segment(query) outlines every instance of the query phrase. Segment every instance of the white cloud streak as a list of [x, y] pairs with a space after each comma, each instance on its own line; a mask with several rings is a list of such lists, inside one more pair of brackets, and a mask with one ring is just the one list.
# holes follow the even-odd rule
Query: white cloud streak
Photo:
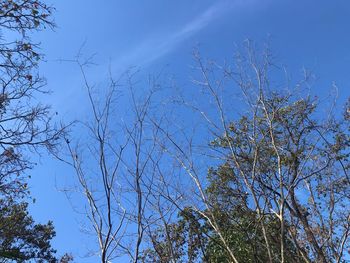
[[[243, 1], [225, 0], [223, 1], [219, 1], [215, 4], [211, 6], [202, 13], [186, 24], [174, 32], [149, 39], [144, 40], [141, 44], [131, 49], [125, 54], [113, 61], [113, 65], [117, 67], [134, 66], [143, 66], [152, 62], [174, 50], [178, 45], [206, 27], [212, 22], [223, 15], [223, 14], [234, 6], [239, 7]], [[247, 2], [251, 1], [246, 0]]]

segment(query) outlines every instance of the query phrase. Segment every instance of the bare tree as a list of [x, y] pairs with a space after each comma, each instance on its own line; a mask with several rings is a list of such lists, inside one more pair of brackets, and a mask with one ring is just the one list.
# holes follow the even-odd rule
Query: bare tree
[[51, 16], [52, 8], [40, 1], [0, 1], [0, 84], [1, 88], [0, 95], [0, 146], [1, 150], [0, 163], [0, 190], [1, 194], [23, 193], [25, 179], [20, 177], [26, 169], [34, 164], [27, 158], [28, 152], [36, 151], [44, 148], [54, 150], [64, 129], [53, 124], [52, 119], [55, 115], [50, 112], [50, 107], [36, 102], [35, 97], [47, 92], [44, 87], [46, 83], [44, 78], [37, 73], [37, 66], [43, 55], [38, 53], [39, 46], [31, 40], [30, 34], [33, 30], [38, 31], [46, 27], [54, 27]]
[[[78, 140], [67, 138], [66, 140], [71, 160], [63, 160], [73, 167], [77, 176], [80, 190], [85, 196], [86, 206], [83, 214], [87, 216], [98, 240], [101, 262], [109, 262], [117, 257], [126, 256], [133, 262], [139, 262], [142, 242], [152, 214], [146, 209], [151, 192], [155, 174], [154, 165], [158, 159], [155, 149], [156, 145], [152, 139], [153, 132], [146, 118], [152, 102], [152, 97], [157, 90], [156, 81], [150, 78], [149, 83], [150, 90], [146, 91], [146, 95], [141, 97], [136, 94], [134, 79], [135, 72], [130, 71], [126, 73], [117, 81], [110, 77], [108, 87], [102, 96], [103, 91], [95, 89], [88, 81], [85, 69], [86, 63], [77, 62], [81, 70], [88, 96], [92, 119], [86, 122], [81, 122], [77, 129], [85, 136]], [[125, 105], [125, 98], [130, 103]], [[124, 95], [124, 101], [119, 98]], [[125, 112], [122, 107], [126, 107]]]

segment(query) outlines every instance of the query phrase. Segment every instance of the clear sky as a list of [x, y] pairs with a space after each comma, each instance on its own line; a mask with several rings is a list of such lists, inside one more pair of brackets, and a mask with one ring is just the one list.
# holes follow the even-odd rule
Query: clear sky
[[[138, 66], [145, 72], [158, 72], [165, 66], [181, 82], [186, 82], [189, 78], [189, 70], [192, 63], [191, 54], [193, 48], [199, 45], [201, 52], [206, 56], [220, 60], [232, 58], [235, 44], [239, 44], [247, 37], [261, 44], [269, 35], [272, 49], [279, 62], [286, 65], [290, 74], [296, 78], [300, 76], [302, 67], [310, 68], [318, 76], [312, 91], [324, 97], [329, 93], [333, 82], [339, 87], [339, 101], [343, 103], [350, 93], [350, 2], [346, 0], [333, 1], [317, 0], [191, 0], [99, 0], [49, 0], [56, 9], [54, 16], [58, 27], [53, 31], [44, 31], [35, 36], [42, 44], [42, 51], [46, 56], [46, 62], [42, 63], [40, 71], [48, 79], [48, 87], [54, 93], [45, 98], [64, 119], [76, 118], [84, 120], [86, 107], [84, 102], [85, 94], [81, 77], [76, 66], [59, 60], [74, 58], [82, 44], [86, 43], [84, 49], [85, 54], [96, 53], [95, 62], [99, 65], [89, 70], [89, 79], [93, 82], [105, 79], [108, 66], [112, 65], [112, 73], [116, 75], [131, 66]], [[37, 167], [32, 172], [33, 178], [31, 182], [32, 193], [38, 201], [32, 206], [33, 216], [40, 221], [53, 220], [57, 231], [57, 236], [54, 242], [60, 253], [71, 252], [76, 256], [76, 262], [98, 262], [93, 258], [79, 258], [86, 252], [85, 247], [89, 242], [85, 235], [79, 232], [79, 215], [75, 214], [64, 195], [56, 190], [56, 184], [60, 187], [73, 181], [74, 172], [56, 161], [43, 157]]]

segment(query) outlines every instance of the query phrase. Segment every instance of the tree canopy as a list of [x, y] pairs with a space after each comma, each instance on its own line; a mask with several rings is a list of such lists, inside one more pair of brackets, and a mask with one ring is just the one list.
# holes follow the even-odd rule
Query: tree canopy
[[[54, 150], [62, 133], [63, 129], [53, 124], [49, 106], [36, 102], [36, 97], [40, 94], [45, 92], [45, 79], [38, 74], [37, 68], [42, 56], [39, 52], [39, 45], [31, 40], [31, 34], [45, 28], [54, 26], [51, 15], [53, 9], [42, 1], [30, 0], [0, 0], [0, 7], [0, 138], [0, 262], [59, 262], [51, 245], [51, 241], [55, 234], [52, 222], [45, 224], [36, 224], [28, 212], [28, 202], [31, 198], [28, 187], [28, 171], [34, 164], [28, 155], [38, 153], [43, 149]], [[67, 261], [69, 257], [65, 256], [62, 262]]]

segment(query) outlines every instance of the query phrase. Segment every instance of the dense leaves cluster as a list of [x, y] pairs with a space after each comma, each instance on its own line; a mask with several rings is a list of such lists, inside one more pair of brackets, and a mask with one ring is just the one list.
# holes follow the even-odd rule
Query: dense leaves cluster
[[54, 256], [55, 251], [51, 247], [50, 241], [54, 236], [55, 234], [52, 222], [44, 225], [40, 224], [35, 224], [33, 220], [27, 211], [27, 203], [17, 203], [10, 200], [4, 201], [3, 199], [0, 203], [0, 258], [1, 262], [13, 261], [20, 262], [24, 262], [27, 260], [35, 260], [38, 262], [57, 262], [57, 260]]

